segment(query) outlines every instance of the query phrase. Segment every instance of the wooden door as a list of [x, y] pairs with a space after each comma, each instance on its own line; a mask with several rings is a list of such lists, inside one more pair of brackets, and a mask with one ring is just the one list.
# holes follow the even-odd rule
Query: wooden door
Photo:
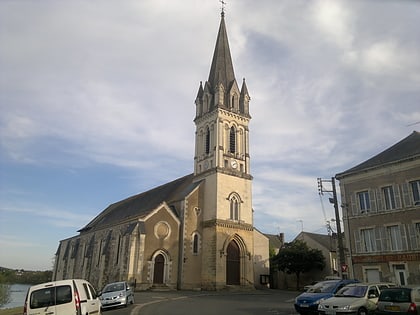
[[164, 266], [165, 260], [162, 254], [160, 254], [155, 257], [154, 268], [153, 284], [154, 283], [159, 284], [163, 284], [164, 282]]
[[229, 285], [239, 285], [240, 283], [240, 252], [239, 247], [235, 241], [231, 241], [228, 246], [227, 248], [226, 275], [226, 283]]

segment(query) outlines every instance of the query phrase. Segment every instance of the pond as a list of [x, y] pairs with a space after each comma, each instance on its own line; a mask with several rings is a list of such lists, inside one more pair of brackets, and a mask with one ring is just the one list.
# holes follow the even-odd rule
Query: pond
[[31, 285], [25, 284], [14, 284], [10, 285], [10, 302], [1, 306], [0, 305], [0, 309], [2, 309], [13, 308], [22, 306], [23, 307], [26, 294], [28, 289]]

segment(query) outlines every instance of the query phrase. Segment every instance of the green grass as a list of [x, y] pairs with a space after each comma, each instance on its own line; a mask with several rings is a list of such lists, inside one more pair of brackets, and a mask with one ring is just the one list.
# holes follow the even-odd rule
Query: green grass
[[1, 309], [0, 311], [0, 315], [22, 315], [23, 313], [23, 306], [20, 306], [20, 307], [5, 309]]

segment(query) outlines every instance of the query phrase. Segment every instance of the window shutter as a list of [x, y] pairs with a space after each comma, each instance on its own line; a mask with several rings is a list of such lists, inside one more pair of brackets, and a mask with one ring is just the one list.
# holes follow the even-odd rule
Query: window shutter
[[376, 249], [379, 253], [380, 252], [383, 250], [383, 241], [381, 235], [381, 227], [376, 227], [378, 228], [375, 228], [376, 247]]
[[402, 244], [402, 250], [407, 250], [408, 248], [408, 242], [406, 230], [406, 225], [404, 224], [403, 223], [400, 227], [401, 238]]
[[372, 213], [376, 213], [377, 211], [376, 201], [376, 197], [375, 190], [371, 189], [369, 189], [370, 208], [372, 209], [370, 209]]
[[395, 198], [395, 203], [396, 209], [398, 209], [402, 208], [402, 205], [400, 193], [400, 185], [393, 185], [393, 187]]
[[405, 208], [406, 207], [412, 206], [412, 199], [410, 193], [409, 184], [407, 183], [403, 183], [402, 186], [402, 192], [404, 204]]
[[385, 208], [382, 201], [382, 191], [379, 187], [379, 189], [375, 189], [377, 200], [377, 208], [378, 212], [385, 210]]
[[358, 210], [357, 206], [356, 197], [354, 193], [351, 193], [350, 198], [350, 207], [352, 211], [353, 216], [356, 216], [358, 214]]
[[362, 252], [361, 247], [361, 242], [359, 230], [355, 230], [354, 233], [355, 247], [355, 251], [356, 253], [360, 253]]
[[382, 247], [382, 251], [389, 251], [390, 249], [388, 239], [386, 232], [386, 228], [382, 226], [381, 225], [378, 229], [380, 237], [380, 242]]

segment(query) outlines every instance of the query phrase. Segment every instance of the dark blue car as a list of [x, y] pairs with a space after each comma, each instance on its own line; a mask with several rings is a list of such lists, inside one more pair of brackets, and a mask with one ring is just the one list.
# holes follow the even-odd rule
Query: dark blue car
[[328, 280], [319, 282], [315, 284], [312, 288], [296, 297], [294, 305], [297, 312], [302, 315], [318, 314], [318, 304], [323, 300], [333, 296], [336, 292], [347, 284], [359, 282], [358, 280], [350, 279], [345, 279], [341, 280]]

